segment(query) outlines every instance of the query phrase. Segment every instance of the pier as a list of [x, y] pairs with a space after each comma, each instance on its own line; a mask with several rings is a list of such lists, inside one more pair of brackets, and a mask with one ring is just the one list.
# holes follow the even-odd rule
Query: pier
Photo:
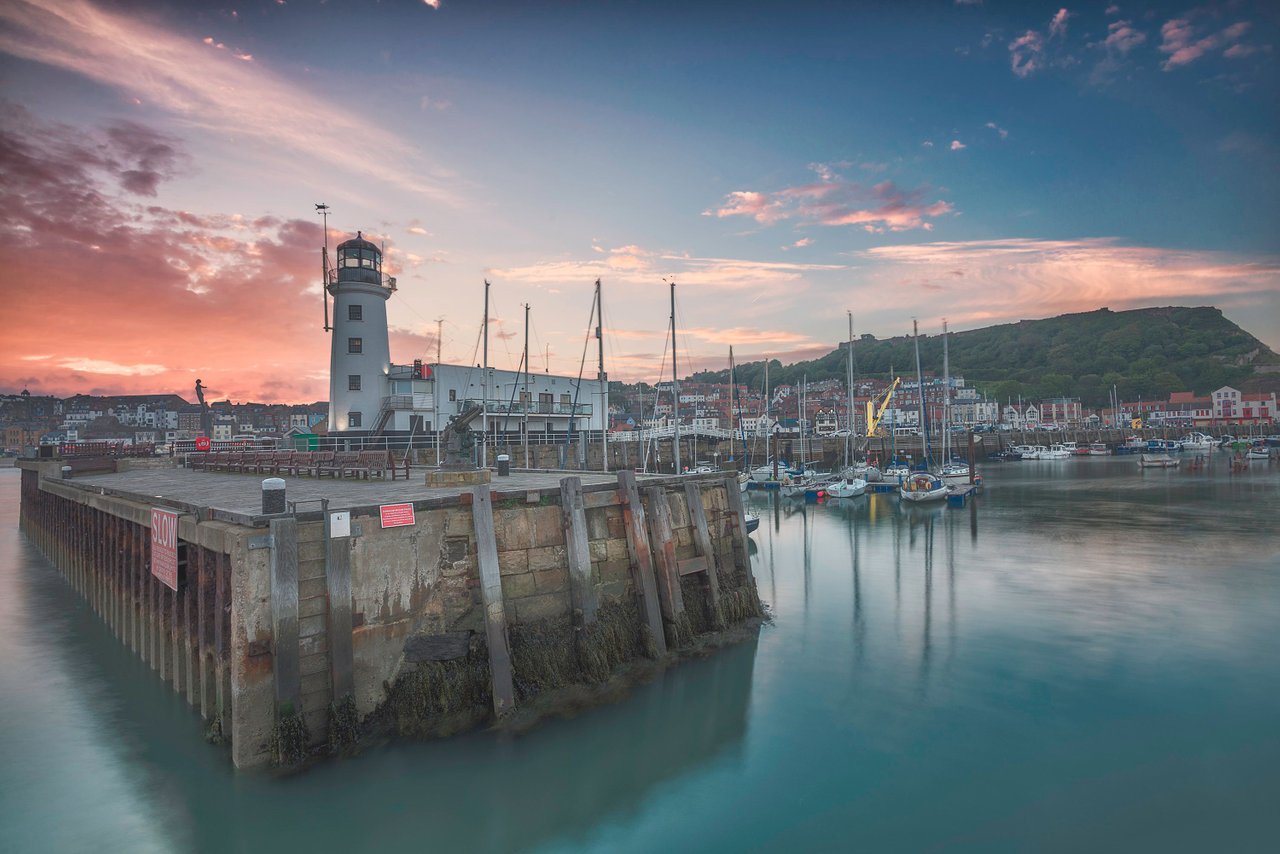
[[749, 562], [742, 503], [735, 479], [722, 473], [668, 477], [560, 471], [518, 471], [477, 487], [427, 488], [418, 469], [408, 481], [286, 477], [284, 512], [264, 512], [261, 476], [193, 471], [162, 460], [85, 460], [64, 471], [64, 461], [22, 461], [21, 527], [114, 633], [207, 721], [210, 738], [227, 742], [237, 768], [290, 764], [314, 755], [345, 750], [373, 733], [439, 737], [493, 722], [535, 705], [552, 705], [559, 688], [601, 685], [638, 662], [664, 664], [757, 623], [761, 608]]

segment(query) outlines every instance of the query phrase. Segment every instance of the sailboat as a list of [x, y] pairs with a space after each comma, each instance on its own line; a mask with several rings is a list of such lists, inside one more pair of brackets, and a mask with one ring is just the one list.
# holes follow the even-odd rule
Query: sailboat
[[[851, 446], [854, 440], [855, 413], [853, 389], [853, 359], [852, 355], [853, 337], [852, 314], [848, 311], [849, 331], [847, 350], [847, 383], [849, 428], [845, 437], [844, 464], [840, 480], [827, 486], [826, 495], [837, 498], [853, 498], [865, 494], [872, 469], [864, 462], [859, 466], [853, 459]], [[879, 481], [880, 475], [879, 470], [875, 470], [875, 479]]]
[[946, 320], [944, 319], [943, 343], [944, 347], [944, 383], [943, 392], [944, 396], [943, 413], [943, 462], [940, 473], [943, 479], [955, 483], [969, 481], [971, 472], [969, 463], [951, 458], [950, 453], [950, 402], [951, 396], [949, 366], [948, 333]]
[[[927, 471], [912, 472], [900, 484], [899, 493], [901, 500], [916, 503], [945, 499], [948, 491], [944, 480], [937, 474]], [[922, 445], [925, 462], [928, 463], [928, 434], [924, 409], [924, 391], [920, 361], [918, 339], [918, 323], [913, 320], [913, 334], [915, 341], [915, 355], [917, 371], [917, 387], [920, 425], [922, 429]]]

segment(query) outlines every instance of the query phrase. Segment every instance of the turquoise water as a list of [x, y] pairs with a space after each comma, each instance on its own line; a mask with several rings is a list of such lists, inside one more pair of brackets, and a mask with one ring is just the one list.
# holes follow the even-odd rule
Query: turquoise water
[[988, 465], [986, 493], [966, 508], [899, 508], [893, 495], [810, 506], [753, 494], [748, 503], [764, 520], [752, 539], [757, 582], [776, 619], [752, 642], [679, 667], [620, 701], [514, 738], [478, 733], [445, 742], [389, 745], [285, 779], [232, 772], [226, 752], [202, 742], [199, 718], [113, 639], [17, 530], [18, 472], [0, 469], [0, 846], [17, 851], [431, 850], [436, 851], [1272, 851], [1280, 848], [1280, 561], [1280, 465], [1231, 476], [1220, 463], [1207, 472], [1139, 471], [1129, 459], [1092, 459]]

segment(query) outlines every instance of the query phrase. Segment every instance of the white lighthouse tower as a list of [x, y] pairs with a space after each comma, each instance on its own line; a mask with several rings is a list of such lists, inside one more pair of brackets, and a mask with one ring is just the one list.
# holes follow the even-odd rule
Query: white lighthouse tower
[[395, 279], [381, 274], [382, 251], [358, 232], [356, 237], [337, 246], [335, 274], [326, 287], [333, 300], [329, 410], [329, 432], [351, 435], [365, 434], [376, 429], [386, 389], [390, 365], [386, 301], [396, 289]]

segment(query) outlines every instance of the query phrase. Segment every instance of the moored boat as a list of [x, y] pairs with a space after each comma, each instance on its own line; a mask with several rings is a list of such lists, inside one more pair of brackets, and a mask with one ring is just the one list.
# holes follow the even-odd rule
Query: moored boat
[[954, 482], [968, 482], [971, 475], [970, 467], [968, 463], [962, 461], [952, 460], [942, 465], [941, 470], [941, 476], [945, 481]]
[[1215, 443], [1212, 437], [1200, 432], [1192, 432], [1178, 441], [1184, 451], [1207, 451], [1212, 449]]
[[835, 498], [853, 498], [865, 494], [867, 487], [867, 480], [856, 479], [844, 479], [828, 485], [824, 488], [827, 496]]
[[1088, 447], [1088, 453], [1092, 456], [1102, 456], [1109, 455], [1110, 451], [1105, 442], [1096, 442], [1090, 444]]
[[914, 502], [921, 502], [945, 499], [948, 489], [942, 478], [927, 472], [914, 472], [904, 480], [899, 489], [900, 498], [905, 501]]
[[1160, 454], [1142, 453], [1139, 458], [1138, 465], [1142, 468], [1170, 468], [1179, 466], [1179, 460], [1167, 454]]
[[760, 516], [753, 514], [745, 514], [744, 519], [746, 531], [749, 534], [755, 531], [760, 526]]

